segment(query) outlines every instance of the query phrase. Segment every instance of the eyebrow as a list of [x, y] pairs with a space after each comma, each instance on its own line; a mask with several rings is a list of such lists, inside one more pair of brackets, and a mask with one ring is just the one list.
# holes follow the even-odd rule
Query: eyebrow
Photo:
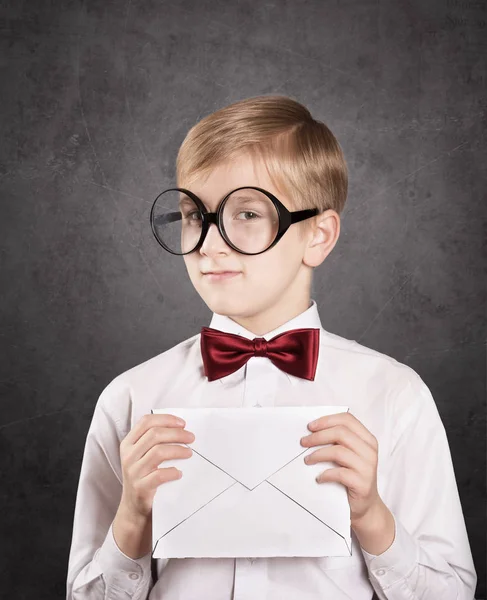
[[243, 196], [237, 196], [238, 199], [241, 200], [246, 203], [250, 203], [253, 202], [258, 201], [261, 199], [259, 198], [251, 198]]
[[[249, 196], [249, 194], [255, 193], [257, 190], [244, 190], [239, 190], [236, 197], [245, 204], [249, 204], [253, 202], [258, 202], [261, 198]], [[182, 195], [184, 196], [180, 196], [178, 204], [179, 209], [182, 209], [185, 205], [194, 206], [194, 201], [186, 195]], [[218, 206], [224, 198], [236, 190], [232, 190], [221, 197], [217, 205]], [[203, 204], [208, 212], [212, 212], [211, 211], [201, 198], [196, 194], [195, 194], [200, 200]]]
[[186, 197], [187, 198], [180, 198], [178, 204], [179, 207], [181, 207], [185, 205], [194, 205], [194, 202], [190, 199]]
[[[250, 203], [261, 200], [262, 199], [257, 197], [247, 196], [245, 191], [239, 190], [236, 196], [237, 198], [247, 204]], [[180, 198], [179, 203], [180, 208], [183, 204], [192, 205], [195, 203], [187, 197]], [[225, 197], [229, 194], [227, 193], [220, 199], [217, 206], [218, 206], [223, 199]], [[203, 202], [199, 196], [197, 196], [208, 210], [209, 210], [208, 206]], [[235, 190], [231, 190], [233, 191], [228, 193], [231, 193]]]

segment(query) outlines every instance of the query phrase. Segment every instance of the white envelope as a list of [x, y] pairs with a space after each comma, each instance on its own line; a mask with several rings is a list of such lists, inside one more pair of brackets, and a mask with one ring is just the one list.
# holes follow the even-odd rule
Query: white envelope
[[151, 413], [170, 414], [184, 418], [187, 430], [195, 434], [195, 441], [188, 445], [194, 452], [190, 458], [165, 461], [158, 467], [175, 466], [183, 472], [183, 478], [159, 485], [153, 500], [152, 521], [153, 558], [220, 557], [351, 556], [350, 510], [346, 488], [337, 482], [316, 483], [315, 477], [327, 468], [338, 467], [336, 463], [328, 462], [306, 465], [303, 458], [317, 449], [300, 446], [300, 438], [312, 432], [307, 429], [308, 423], [324, 415], [349, 411], [345, 406], [282, 406], [266, 408], [173, 408], [153, 409]]

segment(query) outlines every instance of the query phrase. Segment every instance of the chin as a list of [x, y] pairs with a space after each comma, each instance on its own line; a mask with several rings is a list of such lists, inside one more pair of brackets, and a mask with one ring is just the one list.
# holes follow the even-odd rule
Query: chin
[[248, 309], [248, 306], [241, 296], [237, 299], [230, 297], [227, 295], [220, 294], [214, 293], [216, 294], [200, 294], [205, 303], [212, 312], [227, 316], [237, 315], [241, 313], [246, 313]]

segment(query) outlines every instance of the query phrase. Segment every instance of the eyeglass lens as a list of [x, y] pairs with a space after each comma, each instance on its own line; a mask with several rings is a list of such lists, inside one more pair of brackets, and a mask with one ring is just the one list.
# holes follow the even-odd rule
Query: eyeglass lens
[[[277, 210], [273, 202], [264, 194], [260, 191], [248, 188], [243, 188], [232, 193], [225, 201], [222, 212], [222, 227], [230, 242], [241, 251], [248, 253], [258, 253], [263, 251], [271, 245], [279, 231], [279, 218]], [[163, 244], [174, 252], [184, 254], [194, 250], [200, 240], [202, 229], [202, 215], [196, 203], [185, 193], [179, 190], [167, 190], [159, 196], [154, 206], [153, 219], [155, 233]]]

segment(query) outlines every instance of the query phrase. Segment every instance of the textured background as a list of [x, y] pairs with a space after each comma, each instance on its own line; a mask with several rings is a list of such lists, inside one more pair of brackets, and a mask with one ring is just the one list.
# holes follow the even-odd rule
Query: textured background
[[338, 245], [315, 275], [314, 294], [326, 329], [390, 355], [414, 368], [430, 387], [446, 427], [479, 581], [476, 598], [485, 598], [485, 428], [486, 338], [485, 255], [481, 244], [485, 230], [487, 2], [470, 0], [382, 2], [378, 0], [196, 1], [20, 1], [0, 2], [1, 120], [0, 144], [2, 339], [1, 349], [0, 490], [1, 587], [13, 598], [63, 598], [76, 490], [86, 434], [100, 390], [117, 374], [173, 346], [209, 323], [210, 313], [192, 287], [181, 259], [162, 252], [149, 229], [149, 211], [156, 194], [174, 183], [174, 156], [188, 129], [200, 118], [228, 103], [253, 95], [279, 93], [295, 97], [331, 128], [344, 149], [350, 171], [350, 191]]

